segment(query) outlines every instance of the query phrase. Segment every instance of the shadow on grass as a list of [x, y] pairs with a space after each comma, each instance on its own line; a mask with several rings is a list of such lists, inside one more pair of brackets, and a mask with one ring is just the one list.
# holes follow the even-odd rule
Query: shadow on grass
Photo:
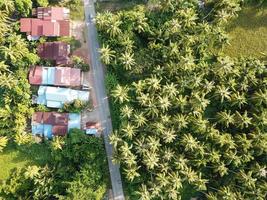
[[16, 152], [16, 156], [12, 159], [12, 162], [16, 163], [20, 162], [25, 161], [30, 165], [44, 165], [50, 160], [51, 156], [51, 152], [48, 146], [49, 145], [44, 143], [40, 144], [34, 144], [19, 146], [14, 143], [10, 143], [4, 151], [5, 154]]
[[249, 30], [253, 29], [257, 29], [261, 27], [267, 27], [267, 6], [255, 7], [257, 6], [247, 6], [249, 7], [244, 7], [237, 18], [232, 21], [232, 22], [227, 29], [230, 31], [236, 28], [236, 27], [240, 27]]

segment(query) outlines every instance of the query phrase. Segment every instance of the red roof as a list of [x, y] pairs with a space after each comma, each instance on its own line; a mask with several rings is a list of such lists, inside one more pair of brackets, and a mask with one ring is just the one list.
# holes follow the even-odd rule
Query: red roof
[[59, 32], [60, 30], [59, 35], [62, 36], [70, 36], [70, 22], [68, 21], [58, 21], [60, 27]]
[[35, 112], [33, 115], [32, 119], [33, 123], [48, 124], [52, 125], [52, 133], [55, 135], [63, 136], [67, 134], [68, 130], [68, 124], [69, 114], [67, 113], [49, 112]]
[[[82, 85], [81, 84], [81, 70], [76, 68], [64, 67], [52, 67], [55, 68], [55, 72], [54, 77], [55, 75], [54, 81], [55, 79], [54, 85], [61, 86], [73, 86], [73, 87]], [[30, 84], [35, 85], [41, 85], [42, 83], [43, 68], [45, 69], [49, 68], [47, 67], [35, 66], [30, 68], [29, 76], [29, 80]]]
[[62, 126], [56, 125], [52, 127], [52, 131], [53, 135], [58, 136], [65, 136], [67, 134], [68, 130], [67, 126]]
[[55, 85], [62, 86], [80, 86], [81, 84], [81, 71], [80, 69], [65, 67], [56, 67], [55, 76]]
[[33, 112], [32, 121], [38, 123], [42, 123], [43, 119], [43, 112], [35, 112], [34, 114]]
[[25, 32], [29, 35], [34, 36], [70, 36], [70, 28], [69, 13], [69, 9], [67, 9], [62, 7], [58, 7], [44, 8], [40, 7], [33, 11], [33, 13], [38, 17], [36, 18], [24, 18], [20, 19], [20, 30], [21, 32]]
[[27, 18], [21, 18], [20, 21], [21, 26], [20, 27], [20, 31], [23, 32], [30, 32], [31, 30], [31, 19]]
[[56, 125], [67, 126], [68, 124], [68, 113], [64, 113], [50, 112], [44, 112], [43, 115], [43, 123], [46, 124]]
[[52, 36], [57, 36], [61, 34], [59, 34], [59, 30], [60, 28], [59, 23], [48, 21], [42, 21], [42, 25], [43, 29], [41, 34], [39, 35]]
[[70, 52], [70, 46], [67, 44], [63, 42], [45, 42], [47, 43], [40, 44], [37, 49], [37, 52], [38, 54], [41, 58], [55, 60], [57, 65], [62, 64], [68, 64], [69, 60], [68, 56]]
[[40, 19], [49, 20], [68, 20], [69, 18], [69, 9], [62, 7], [38, 7], [37, 9], [33, 9], [33, 15]]
[[30, 69], [29, 76], [29, 80], [30, 84], [34, 85], [38, 85], [42, 84], [42, 67], [36, 66], [35, 67], [31, 67]]
[[100, 126], [99, 122], [86, 122], [86, 128], [88, 129], [92, 128], [96, 128], [96, 129], [100, 128]]

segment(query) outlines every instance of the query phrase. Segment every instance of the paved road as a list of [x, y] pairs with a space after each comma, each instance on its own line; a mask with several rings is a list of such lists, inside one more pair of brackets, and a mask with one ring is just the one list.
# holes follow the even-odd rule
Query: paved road
[[108, 158], [108, 162], [110, 174], [113, 193], [114, 200], [124, 200], [124, 196], [123, 191], [119, 166], [112, 163], [111, 158], [113, 154], [113, 150], [112, 146], [109, 142], [108, 136], [112, 131], [112, 126], [110, 117], [110, 113], [108, 101], [104, 83], [104, 72], [103, 67], [100, 60], [100, 56], [98, 51], [99, 47], [97, 36], [97, 31], [95, 25], [92, 21], [91, 17], [95, 17], [95, 9], [94, 5], [93, 0], [84, 0], [86, 21], [87, 26], [88, 30], [88, 44], [91, 63], [91, 70], [93, 77], [92, 76], [93, 82], [93, 86], [95, 89], [97, 104], [97, 109], [99, 116], [100, 122], [103, 128], [105, 145], [106, 150]]

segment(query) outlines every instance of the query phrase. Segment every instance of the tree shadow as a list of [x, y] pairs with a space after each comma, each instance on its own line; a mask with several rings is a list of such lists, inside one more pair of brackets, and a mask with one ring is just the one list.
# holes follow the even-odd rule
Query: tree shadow
[[12, 159], [12, 162], [17, 163], [15, 162], [20, 162], [27, 161], [28, 164], [33, 165], [43, 165], [47, 163], [48, 163], [51, 158], [51, 151], [48, 145], [49, 144], [43, 143], [38, 144], [36, 143], [19, 146], [14, 143], [13, 143], [9, 145], [5, 151], [7, 153], [11, 153], [15, 151], [16, 151], [17, 155]]
[[238, 27], [240, 27], [246, 29], [246, 30], [257, 29], [261, 27], [267, 27], [267, 6], [255, 7], [257, 6], [250, 6], [243, 8], [241, 12], [240, 10], [239, 16], [231, 22], [229, 26], [227, 28], [228, 31], [230, 31]]

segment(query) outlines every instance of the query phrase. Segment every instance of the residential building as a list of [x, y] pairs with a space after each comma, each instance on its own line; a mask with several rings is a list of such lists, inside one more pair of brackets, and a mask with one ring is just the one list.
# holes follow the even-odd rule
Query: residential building
[[35, 66], [30, 68], [29, 76], [29, 80], [30, 84], [35, 85], [50, 85], [59, 86], [74, 87], [81, 86], [81, 70], [77, 68], [63, 67], [49, 67]]
[[51, 108], [61, 108], [63, 107], [65, 103], [69, 103], [74, 101], [76, 99], [83, 101], [89, 101], [89, 91], [75, 90], [68, 88], [55, 87], [47, 86], [40, 86], [38, 92], [38, 96], [36, 99], [36, 103], [39, 104], [44, 105]]
[[38, 18], [21, 18], [20, 21], [20, 31], [22, 32], [26, 32], [29, 37], [28, 38], [29, 40], [33, 40], [37, 39], [41, 36], [55, 37], [56, 36], [70, 36], [70, 28], [69, 13], [70, 13], [69, 9], [61, 7], [51, 7], [47, 8], [39, 7], [40, 8], [33, 9], [33, 16], [35, 16]]
[[87, 122], [86, 125], [85, 129], [86, 133], [86, 134], [91, 135], [97, 135], [99, 133], [100, 129], [100, 123], [98, 122]]
[[74, 113], [68, 113], [48, 112], [35, 112], [32, 117], [32, 134], [35, 135], [43, 136], [50, 139], [54, 136], [65, 136], [71, 128], [76, 128], [80, 129], [81, 127], [81, 118], [80, 114]]
[[55, 61], [56, 66], [57, 65], [68, 64], [69, 62], [70, 47], [71, 46], [66, 43], [62, 42], [46, 42], [37, 46], [37, 52], [38, 54], [41, 58]]

